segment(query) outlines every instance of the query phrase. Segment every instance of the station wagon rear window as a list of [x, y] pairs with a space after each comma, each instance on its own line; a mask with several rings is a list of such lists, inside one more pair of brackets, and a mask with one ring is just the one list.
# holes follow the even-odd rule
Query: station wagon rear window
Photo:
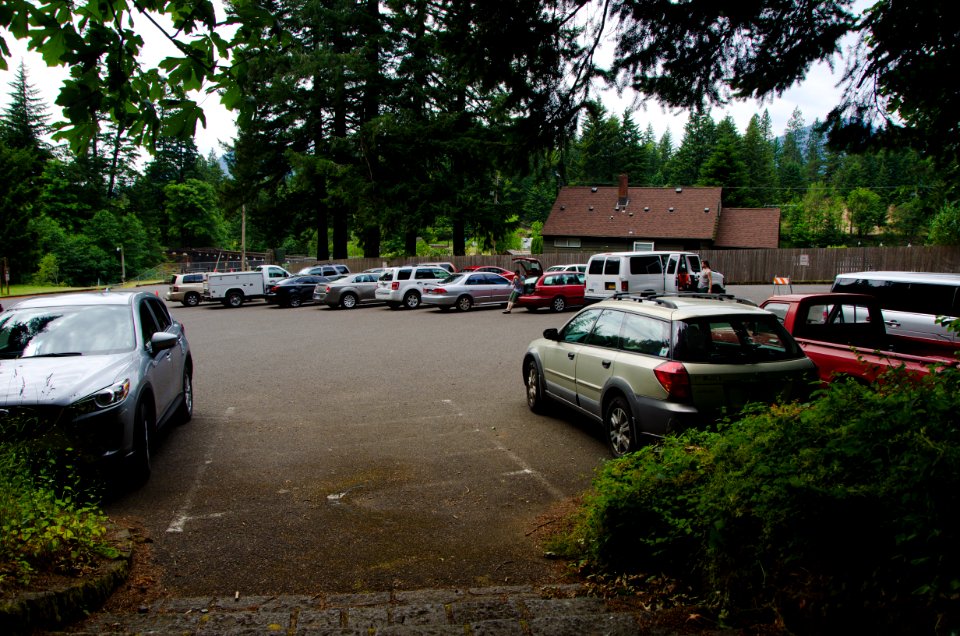
[[796, 359], [804, 356], [798, 345], [773, 315], [763, 316], [750, 315], [700, 318], [675, 323], [677, 345], [674, 356], [678, 361], [741, 364], [745, 362], [757, 362]]

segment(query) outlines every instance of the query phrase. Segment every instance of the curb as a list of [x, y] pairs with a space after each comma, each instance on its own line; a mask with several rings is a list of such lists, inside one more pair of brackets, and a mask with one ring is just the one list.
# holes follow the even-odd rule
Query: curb
[[115, 529], [115, 535], [120, 556], [108, 562], [96, 576], [81, 579], [41, 592], [27, 592], [14, 599], [0, 602], [0, 634], [29, 634], [41, 629], [59, 627], [83, 617], [101, 605], [128, 578], [132, 556], [132, 539], [128, 529]]

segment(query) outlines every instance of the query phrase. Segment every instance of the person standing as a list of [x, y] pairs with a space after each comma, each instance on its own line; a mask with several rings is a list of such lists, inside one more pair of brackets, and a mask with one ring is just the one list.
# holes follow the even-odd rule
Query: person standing
[[698, 275], [698, 292], [703, 293], [710, 293], [713, 283], [712, 271], [708, 260], [704, 260], [702, 263], [702, 267]]
[[508, 301], [507, 306], [503, 313], [507, 314], [511, 313], [512, 308], [516, 300], [523, 292], [523, 278], [520, 272], [516, 272], [512, 282], [512, 291]]

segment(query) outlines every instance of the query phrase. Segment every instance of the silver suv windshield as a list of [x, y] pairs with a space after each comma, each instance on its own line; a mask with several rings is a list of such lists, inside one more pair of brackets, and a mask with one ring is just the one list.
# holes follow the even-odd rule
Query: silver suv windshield
[[0, 325], [0, 358], [24, 358], [31, 357], [106, 354], [132, 350], [135, 346], [133, 318], [127, 305], [110, 305], [22, 309], [10, 311], [4, 316]]

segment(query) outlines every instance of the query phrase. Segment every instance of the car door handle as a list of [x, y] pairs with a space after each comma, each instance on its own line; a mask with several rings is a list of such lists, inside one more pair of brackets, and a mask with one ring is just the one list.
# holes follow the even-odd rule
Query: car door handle
[[603, 368], [608, 369], [609, 369], [611, 365], [611, 361], [607, 360], [605, 360], [601, 362]]
[[573, 360], [575, 357], [575, 353], [570, 352], [566, 355], [568, 355], [568, 359]]

